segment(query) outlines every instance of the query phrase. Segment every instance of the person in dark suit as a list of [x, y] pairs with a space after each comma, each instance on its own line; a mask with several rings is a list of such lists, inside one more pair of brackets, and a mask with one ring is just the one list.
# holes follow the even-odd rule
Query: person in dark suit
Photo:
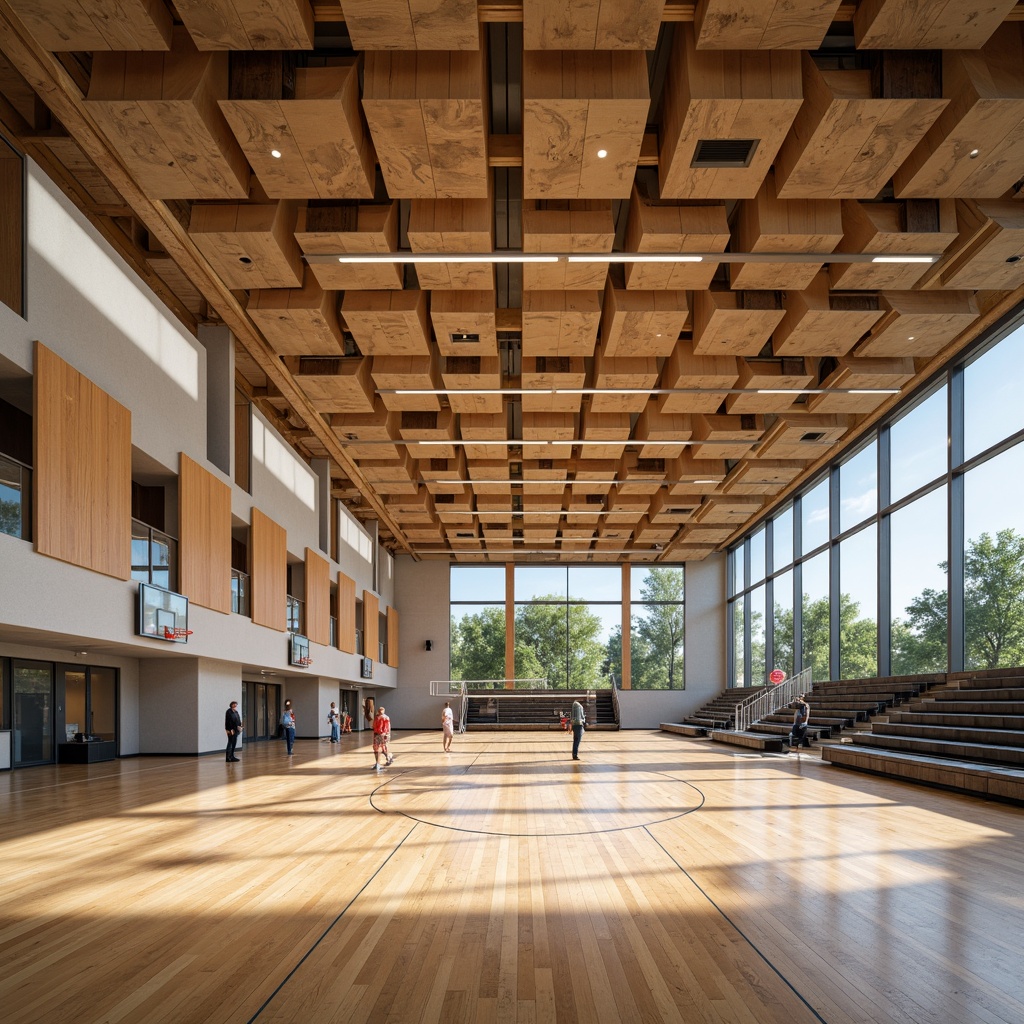
[[237, 701], [232, 701], [225, 715], [225, 730], [227, 735], [226, 756], [226, 762], [237, 762], [241, 760], [235, 756], [235, 752], [238, 739], [243, 730], [243, 725]]

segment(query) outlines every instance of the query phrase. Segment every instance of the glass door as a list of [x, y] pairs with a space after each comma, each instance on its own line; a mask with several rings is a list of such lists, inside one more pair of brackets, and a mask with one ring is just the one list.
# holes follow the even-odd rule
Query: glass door
[[13, 660], [11, 678], [14, 744], [13, 765], [18, 766], [50, 763], [54, 762], [54, 678], [52, 665], [47, 663]]
[[274, 738], [277, 723], [280, 713], [280, 685], [260, 682], [243, 682], [243, 718], [245, 725], [245, 741], [250, 742]]

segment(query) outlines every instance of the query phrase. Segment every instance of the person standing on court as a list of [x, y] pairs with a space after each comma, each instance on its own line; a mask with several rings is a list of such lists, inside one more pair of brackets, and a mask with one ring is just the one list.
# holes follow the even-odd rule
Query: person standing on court
[[450, 702], [446, 702], [442, 714], [443, 751], [450, 752], [454, 731], [454, 717]]
[[791, 748], [797, 748], [801, 745], [808, 749], [811, 745], [807, 735], [810, 707], [804, 699], [804, 694], [798, 694], [794, 704], [794, 717], [789, 742]]
[[241, 760], [235, 756], [235, 752], [238, 739], [243, 730], [243, 723], [238, 708], [238, 701], [231, 701], [225, 715], [225, 730], [227, 735], [226, 756], [226, 762], [237, 762]]
[[[373, 722], [373, 747], [375, 760], [374, 770], [379, 771], [392, 763], [393, 758], [389, 753], [390, 727], [390, 720], [385, 711], [385, 707], [379, 706], [376, 711]], [[380, 760], [382, 755], [384, 759], [383, 765]]]
[[573, 736], [572, 759], [579, 760], [578, 752], [586, 721], [585, 712], [583, 707], [579, 700], [575, 700], [572, 705], [570, 719]]
[[295, 718], [291, 699], [289, 699], [285, 701], [284, 708], [281, 717], [281, 725], [283, 732], [283, 737], [286, 743], [286, 751], [287, 755], [292, 755], [295, 738]]
[[340, 742], [340, 716], [335, 704], [332, 700], [327, 718], [331, 730], [330, 743], [336, 743]]

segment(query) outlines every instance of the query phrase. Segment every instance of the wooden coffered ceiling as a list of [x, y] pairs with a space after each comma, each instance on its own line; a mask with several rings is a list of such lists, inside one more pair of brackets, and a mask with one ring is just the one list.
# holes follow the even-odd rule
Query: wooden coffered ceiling
[[702, 558], [734, 537], [1024, 297], [1024, 5], [1011, 0], [591, 0], [90, 0], [0, 0], [0, 122], [6, 135], [41, 164], [189, 327], [224, 322], [236, 336], [238, 383], [304, 457], [330, 460], [334, 493], [360, 518], [374, 518], [393, 550], [460, 560], [656, 561]]

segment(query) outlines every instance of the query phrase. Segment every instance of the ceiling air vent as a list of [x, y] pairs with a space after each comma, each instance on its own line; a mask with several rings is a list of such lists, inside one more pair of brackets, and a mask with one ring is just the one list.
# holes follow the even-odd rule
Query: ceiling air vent
[[479, 342], [479, 333], [455, 332], [450, 332], [450, 339], [452, 343], [475, 343]]
[[695, 153], [691, 163], [691, 167], [748, 167], [760, 140], [711, 139], [698, 141]]
[[801, 442], [812, 443], [822, 440], [825, 436], [825, 432], [805, 432], [800, 439]]

